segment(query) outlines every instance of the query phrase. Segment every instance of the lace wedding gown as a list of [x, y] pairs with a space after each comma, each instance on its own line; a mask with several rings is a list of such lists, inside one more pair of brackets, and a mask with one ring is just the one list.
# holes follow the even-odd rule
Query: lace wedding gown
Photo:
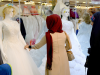
[[[4, 63], [9, 63], [12, 67], [12, 72], [13, 74], [11, 75], [40, 75], [39, 71], [38, 71], [37, 67], [34, 62], [30, 55], [29, 54], [28, 50], [25, 50], [24, 47], [26, 44], [23, 38], [22, 37], [20, 30], [19, 25], [16, 21], [12, 21], [11, 23], [6, 23], [8, 22], [1, 21], [0, 24], [0, 38], [1, 36], [0, 41], [0, 49], [3, 50], [7, 57], [7, 60], [5, 60], [4, 56], [3, 59]], [[3, 41], [2, 38], [2, 33], [3, 35]]]
[[[82, 52], [81, 47], [79, 43], [75, 33], [74, 30], [73, 23], [70, 21], [66, 21], [68, 20], [64, 21], [66, 20], [62, 20], [62, 28], [69, 36], [71, 41], [72, 47], [71, 51], [72, 51], [75, 57], [76, 58], [72, 61], [69, 61], [70, 71], [71, 75], [85, 75], [85, 67], [84, 66], [86, 58], [84, 54]], [[84, 39], [83, 38], [83, 40], [84, 40]]]

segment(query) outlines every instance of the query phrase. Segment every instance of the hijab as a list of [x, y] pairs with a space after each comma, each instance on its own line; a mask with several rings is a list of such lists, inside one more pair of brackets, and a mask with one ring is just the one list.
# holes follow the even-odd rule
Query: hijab
[[[98, 12], [96, 13], [92, 16], [93, 18], [93, 20], [92, 20], [94, 24], [93, 25], [92, 31], [91, 34], [90, 40], [91, 52], [93, 48], [93, 51], [95, 48], [95, 53], [96, 51], [96, 50], [100, 49], [100, 12]], [[94, 53], [94, 51], [92, 52]]]
[[60, 16], [59, 16], [55, 14], [52, 15], [48, 16], [47, 17], [46, 22], [47, 24], [48, 32], [46, 32], [46, 36], [47, 46], [47, 69], [52, 70], [52, 66], [53, 52], [53, 46], [52, 35], [51, 37], [50, 33], [54, 33], [57, 32], [62, 33], [63, 32], [62, 28], [62, 24]]

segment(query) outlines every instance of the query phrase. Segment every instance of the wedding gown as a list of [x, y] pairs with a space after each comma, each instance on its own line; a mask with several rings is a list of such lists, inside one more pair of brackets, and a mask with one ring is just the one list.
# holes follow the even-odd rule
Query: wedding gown
[[[5, 60], [4, 56], [3, 59], [4, 63], [9, 63], [12, 67], [12, 72], [13, 74], [11, 75], [40, 75], [39, 71], [38, 71], [37, 67], [34, 62], [30, 55], [29, 54], [28, 50], [25, 50], [24, 47], [26, 44], [21, 34], [20, 30], [19, 26], [20, 27], [18, 23], [15, 21], [10, 22], [12, 23], [6, 23], [8, 22], [1, 21], [0, 24], [0, 37], [1, 35], [0, 42], [0, 47], [5, 53], [7, 57], [7, 60]], [[2, 34], [3, 36], [3, 41], [2, 38]]]
[[81, 24], [79, 24], [79, 31], [77, 35], [77, 37], [81, 46], [81, 47], [83, 51], [82, 51], [87, 57], [88, 53], [88, 48], [90, 48], [90, 41], [89, 43], [91, 34], [92, 26], [91, 24], [86, 24], [85, 22], [81, 22]]
[[[71, 75], [85, 75], [85, 67], [84, 66], [86, 58], [84, 54], [82, 52], [81, 47], [79, 43], [75, 33], [74, 30], [73, 23], [71, 21], [63, 20], [62, 21], [62, 28], [69, 36], [71, 41], [72, 47], [71, 51], [72, 51], [75, 57], [76, 58], [72, 61], [69, 61], [70, 71]], [[84, 40], [84, 39], [83, 38], [83, 40]]]
[[42, 27], [42, 23], [44, 20], [40, 15], [36, 15], [36, 16], [22, 17], [21, 17], [23, 20], [26, 32], [26, 36], [25, 40], [27, 44], [30, 44], [30, 40], [35, 39], [37, 39], [38, 35], [38, 34], [40, 31]]

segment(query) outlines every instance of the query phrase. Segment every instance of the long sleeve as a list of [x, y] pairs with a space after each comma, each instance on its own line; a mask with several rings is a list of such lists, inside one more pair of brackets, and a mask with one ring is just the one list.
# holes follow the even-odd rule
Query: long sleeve
[[66, 40], [66, 47], [65, 45], [66, 51], [67, 51], [71, 49], [72, 49], [72, 47], [70, 39], [66, 32], [65, 33], [67, 39]]
[[42, 47], [42, 46], [46, 44], [46, 36], [44, 36], [39, 43], [31, 46], [33, 50], [34, 49], [38, 49]]
[[2, 31], [3, 25], [1, 21], [0, 23], [0, 46], [1, 54], [7, 61], [7, 57], [3, 50], [2, 37]]

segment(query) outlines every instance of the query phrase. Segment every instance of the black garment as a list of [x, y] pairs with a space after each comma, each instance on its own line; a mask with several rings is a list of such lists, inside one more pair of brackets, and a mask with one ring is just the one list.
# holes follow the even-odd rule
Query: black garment
[[3, 64], [2, 56], [1, 55], [1, 50], [0, 52], [0, 65]]
[[[26, 34], [26, 32], [23, 21], [20, 17], [20, 30], [23, 37], [25, 40]], [[19, 22], [19, 18], [17, 18], [16, 21]]]
[[89, 60], [89, 65], [87, 75], [100, 75], [100, 70], [99, 72], [100, 68], [99, 70], [100, 66], [100, 12], [98, 12], [93, 15], [94, 17], [93, 23], [94, 22], [91, 34], [90, 41], [90, 46], [91, 48]]

